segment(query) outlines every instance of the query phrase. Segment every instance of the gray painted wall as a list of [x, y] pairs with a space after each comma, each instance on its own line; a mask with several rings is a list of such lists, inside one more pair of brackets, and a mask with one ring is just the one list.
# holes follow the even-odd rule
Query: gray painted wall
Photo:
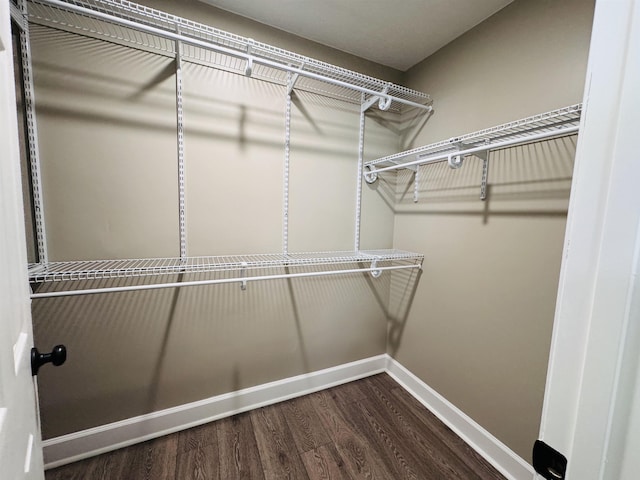
[[[139, 293], [123, 293], [33, 301], [35, 340], [42, 349], [64, 342], [70, 352], [66, 366], [38, 377], [44, 439], [157, 410], [384, 353], [386, 349], [386, 310], [390, 281], [388, 274], [375, 281], [365, 275], [251, 282], [245, 292], [237, 284]], [[172, 60], [158, 55], [35, 26], [32, 33], [44, 197], [51, 260], [179, 257], [175, 99]], [[188, 255], [281, 253], [286, 88], [190, 63], [184, 67]], [[296, 95], [292, 106], [289, 251], [354, 250], [359, 107], [303, 93]], [[362, 248], [391, 248], [394, 211], [375, 191], [364, 191]], [[398, 136], [378, 121], [367, 121], [368, 157], [383, 155], [398, 149]], [[280, 34], [239, 18], [245, 33], [258, 40], [276, 41]], [[297, 40], [305, 50], [330, 61], [344, 62], [346, 55]], [[80, 282], [79, 288], [127, 282], [127, 280]], [[186, 281], [211, 275], [168, 276], [167, 281]], [[184, 14], [194, 13], [195, 4], [187, 4]], [[131, 279], [130, 284], [149, 280]]]
[[[538, 436], [575, 149], [575, 136], [490, 153], [488, 201], [479, 201], [482, 162], [471, 158], [458, 170], [451, 170], [445, 163], [421, 168], [421, 199], [414, 205], [409, 173], [398, 175], [398, 196], [394, 232], [394, 247], [425, 253], [424, 271], [401, 338], [389, 348], [397, 360], [529, 462], [532, 444]], [[412, 88], [427, 90], [435, 99], [435, 113], [424, 126], [410, 121], [403, 136], [406, 147], [426, 144], [580, 102], [582, 97], [594, 2], [590, 0], [546, 1], [518, 0], [407, 72], [405, 83]]]

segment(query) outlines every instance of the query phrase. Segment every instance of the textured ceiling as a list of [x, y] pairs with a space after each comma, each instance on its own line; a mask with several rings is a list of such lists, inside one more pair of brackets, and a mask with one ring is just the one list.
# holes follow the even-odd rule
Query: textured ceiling
[[314, 41], [399, 70], [405, 71], [513, 1], [509, 0], [270, 0], [266, 1], [246, 0], [201, 0], [217, 7]]

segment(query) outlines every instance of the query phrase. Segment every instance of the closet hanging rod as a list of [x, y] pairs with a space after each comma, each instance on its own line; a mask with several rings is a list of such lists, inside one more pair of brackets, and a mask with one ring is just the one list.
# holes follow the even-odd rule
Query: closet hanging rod
[[381, 168], [376, 168], [370, 165], [370, 170], [364, 173], [365, 177], [384, 172], [394, 170], [415, 166], [424, 165], [431, 163], [436, 163], [451, 159], [453, 157], [460, 157], [479, 152], [509, 147], [542, 140], [571, 135], [579, 131], [579, 126], [571, 126], [559, 129], [526, 136], [466, 149], [431, 155], [411, 161], [399, 164]]
[[390, 270], [412, 269], [416, 268], [421, 269], [421, 264], [414, 264], [410, 265], [384, 266], [378, 266], [367, 268], [362, 268], [314, 272], [307, 272], [283, 274], [252, 276], [251, 277], [243, 276], [231, 278], [181, 282], [162, 283], [145, 285], [139, 285], [63, 291], [36, 293], [31, 294], [30, 299], [36, 299], [69, 296], [74, 296], [107, 293], [172, 288], [176, 288], [194, 286], [201, 286], [231, 283], [239, 283], [243, 285], [250, 281], [257, 281], [275, 279], [299, 278], [358, 273], [375, 273]]
[[178, 33], [147, 25], [99, 11], [94, 10], [60, 0], [38, 0], [38, 3], [46, 4], [94, 18], [98, 18], [106, 21], [161, 37], [214, 51], [245, 60], [248, 62], [257, 63], [302, 76], [374, 96], [389, 102], [393, 101], [414, 107], [431, 111], [433, 106], [419, 103], [379, 91], [357, 85], [338, 79], [332, 78], [289, 65], [225, 47], [214, 44]]

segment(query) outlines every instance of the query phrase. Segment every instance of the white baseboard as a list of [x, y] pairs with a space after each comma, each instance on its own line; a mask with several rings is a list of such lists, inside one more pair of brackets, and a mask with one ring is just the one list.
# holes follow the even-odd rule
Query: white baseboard
[[330, 368], [280, 380], [159, 411], [135, 417], [43, 441], [43, 450], [46, 470], [154, 438], [254, 409], [318, 391], [386, 371], [389, 356], [384, 354]]
[[536, 474], [533, 467], [472, 419], [452, 404], [395, 360], [389, 357], [388, 362], [387, 373], [391, 376], [403, 387], [484, 458], [495, 467], [498, 471], [511, 480], [534, 479]]
[[514, 480], [532, 479], [536, 476], [533, 468], [501, 442], [387, 354], [365, 359], [217, 396], [191, 403], [50, 439], [43, 442], [43, 448], [46, 470], [127, 446], [247, 411], [335, 386], [386, 371], [391, 376], [507, 478]]

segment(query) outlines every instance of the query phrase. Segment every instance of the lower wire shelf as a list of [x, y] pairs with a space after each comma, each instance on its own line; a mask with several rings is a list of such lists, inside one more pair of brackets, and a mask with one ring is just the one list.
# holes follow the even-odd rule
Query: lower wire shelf
[[[200, 280], [169, 282], [157, 282], [145, 284], [90, 288], [57, 290], [32, 293], [31, 299], [155, 289], [228, 283], [240, 283], [244, 290], [248, 281], [253, 281], [284, 278], [295, 278], [369, 272], [376, 278], [385, 270], [420, 269], [424, 258], [422, 254], [392, 249], [386, 250], [364, 250], [353, 252], [344, 251], [226, 256], [215, 256], [170, 258], [49, 262], [29, 265], [29, 282], [35, 286], [44, 283], [107, 279], [121, 279], [133, 277], [164, 276], [174, 274], [188, 274], [212, 272], [236, 272], [235, 276]], [[304, 268], [314, 266], [336, 266], [332, 269], [311, 271]], [[262, 273], [263, 270], [272, 270], [284, 267], [286, 273]]]

